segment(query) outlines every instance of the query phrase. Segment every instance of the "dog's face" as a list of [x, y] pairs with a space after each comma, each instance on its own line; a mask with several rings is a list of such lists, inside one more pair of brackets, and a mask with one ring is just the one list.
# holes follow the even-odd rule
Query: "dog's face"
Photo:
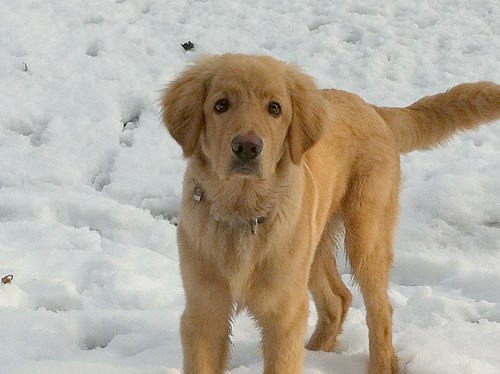
[[327, 109], [323, 98], [311, 79], [294, 67], [268, 57], [236, 55], [224, 55], [205, 58], [187, 70], [167, 88], [162, 99], [163, 119], [171, 134], [182, 147], [185, 156], [189, 157], [199, 148], [219, 178], [255, 178], [266, 179], [273, 173], [278, 161], [287, 156], [295, 164], [300, 164], [303, 153], [315, 144], [321, 135], [327, 116]]
[[272, 171], [274, 166], [281, 159], [286, 147], [285, 141], [292, 115], [292, 105], [282, 72], [260, 66], [251, 65], [246, 69], [230, 69], [224, 68], [216, 72], [210, 83], [203, 107], [205, 122], [201, 135], [200, 142], [203, 151], [211, 161], [214, 169], [220, 177], [253, 176], [266, 179]]

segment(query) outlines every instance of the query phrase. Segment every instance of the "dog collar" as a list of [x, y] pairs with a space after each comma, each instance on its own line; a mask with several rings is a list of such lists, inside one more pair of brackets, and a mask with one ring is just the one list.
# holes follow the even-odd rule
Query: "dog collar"
[[[199, 183], [195, 180], [193, 178], [194, 188], [193, 195], [193, 199], [195, 203], [199, 203], [202, 201], [204, 193], [203, 189]], [[259, 217], [252, 219], [248, 221], [250, 226], [252, 235], [256, 235], [258, 230], [258, 226], [266, 221], [267, 217], [268, 216], [259, 216]]]

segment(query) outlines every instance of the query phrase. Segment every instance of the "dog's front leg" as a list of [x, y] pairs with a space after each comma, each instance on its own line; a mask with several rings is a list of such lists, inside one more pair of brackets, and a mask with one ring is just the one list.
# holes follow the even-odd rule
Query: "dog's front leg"
[[264, 374], [298, 374], [302, 372], [302, 368], [304, 356], [304, 337], [307, 323], [308, 311], [308, 299], [306, 291], [301, 294], [291, 294], [272, 301], [272, 306], [266, 303], [250, 308], [262, 328], [262, 345], [264, 357]]
[[208, 295], [215, 295], [212, 291], [205, 289], [207, 292], [207, 297], [197, 302], [192, 302], [186, 308], [181, 319], [181, 334], [184, 362], [184, 367], [183, 372], [186, 374], [221, 374], [225, 372], [228, 363], [230, 318], [229, 313], [231, 309], [223, 306], [222, 300], [215, 297], [210, 298]]
[[189, 252], [185, 245], [180, 244], [181, 270], [186, 298], [186, 307], [182, 316], [180, 328], [183, 352], [184, 364], [183, 373], [188, 374], [223, 374], [227, 368], [229, 357], [229, 344], [230, 322], [233, 310], [229, 288], [225, 280], [218, 275], [212, 266], [205, 263], [204, 259], [199, 257], [194, 252]]

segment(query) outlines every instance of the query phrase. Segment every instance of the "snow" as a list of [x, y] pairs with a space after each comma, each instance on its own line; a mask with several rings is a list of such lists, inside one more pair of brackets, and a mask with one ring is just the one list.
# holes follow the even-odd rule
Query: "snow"
[[[500, 7], [497, 0], [375, 1], [292, 0], [276, 2], [121, 0], [46, 0], [0, 1], [0, 276], [13, 275], [12, 283], [0, 284], [0, 373], [180, 373], [182, 364], [178, 324], [184, 301], [179, 274], [175, 230], [184, 163], [179, 146], [169, 137], [159, 121], [158, 92], [187, 65], [201, 54], [231, 52], [266, 54], [298, 64], [322, 86], [353, 90], [369, 101], [384, 105], [407, 105], [421, 96], [435, 93], [465, 81], [489, 80], [500, 82]], [[400, 219], [390, 293], [394, 309], [394, 343], [400, 358], [400, 372], [413, 374], [500, 373], [500, 122], [455, 138], [446, 148], [404, 156]], [[368, 342], [363, 301], [340, 254], [341, 271], [354, 296], [337, 353], [307, 352], [304, 374], [364, 372], [368, 362]], [[231, 374], [259, 373], [262, 369], [258, 330], [247, 316], [235, 318]], [[187, 53], [180, 45], [191, 40], [196, 47]], [[312, 306], [308, 333], [312, 333], [316, 317]]]

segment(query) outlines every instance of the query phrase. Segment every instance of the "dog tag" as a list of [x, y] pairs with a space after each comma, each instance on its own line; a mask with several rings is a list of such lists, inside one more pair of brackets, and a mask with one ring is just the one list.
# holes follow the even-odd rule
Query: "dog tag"
[[258, 223], [259, 225], [258, 218], [254, 219], [253, 218], [250, 222], [251, 226], [251, 231], [254, 236], [257, 233]]
[[202, 197], [202, 190], [200, 186], [196, 185], [194, 191], [193, 196], [193, 200], [198, 203], [199, 202], [201, 201]]

